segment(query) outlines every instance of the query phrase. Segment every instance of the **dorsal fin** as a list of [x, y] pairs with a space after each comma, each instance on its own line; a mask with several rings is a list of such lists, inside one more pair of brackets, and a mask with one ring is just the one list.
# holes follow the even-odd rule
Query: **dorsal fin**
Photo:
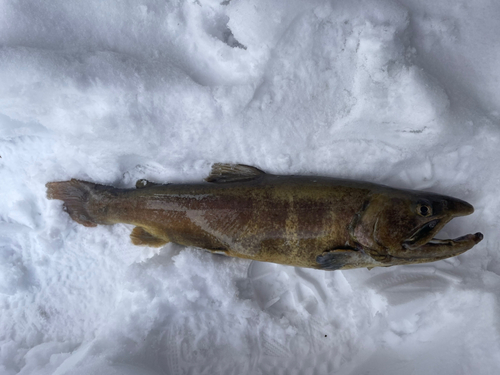
[[212, 165], [212, 169], [209, 176], [204, 181], [218, 183], [251, 180], [256, 178], [265, 174], [266, 173], [257, 168], [251, 166], [239, 164], [234, 164], [216, 163]]

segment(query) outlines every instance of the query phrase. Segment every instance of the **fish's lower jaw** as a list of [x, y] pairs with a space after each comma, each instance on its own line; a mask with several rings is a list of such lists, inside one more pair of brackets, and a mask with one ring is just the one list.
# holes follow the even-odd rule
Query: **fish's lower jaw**
[[437, 239], [433, 239], [427, 243], [419, 247], [411, 249], [406, 248], [399, 254], [391, 254], [393, 265], [416, 264], [430, 262], [446, 259], [452, 257], [457, 256], [469, 250], [477, 244], [483, 239], [482, 233], [478, 233], [465, 235], [454, 239], [449, 239], [443, 240]]
[[484, 237], [484, 235], [480, 232], [478, 232], [471, 236], [474, 236], [475, 245], [476, 244], [482, 241]]

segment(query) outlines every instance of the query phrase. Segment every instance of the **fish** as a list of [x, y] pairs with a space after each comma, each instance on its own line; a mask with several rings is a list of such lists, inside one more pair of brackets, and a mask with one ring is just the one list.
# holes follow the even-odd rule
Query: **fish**
[[484, 239], [481, 233], [469, 234], [453, 239], [436, 239], [435, 235], [453, 218], [473, 214], [474, 207], [461, 199], [423, 191], [398, 189], [374, 183], [318, 176], [273, 175], [249, 165], [216, 163], [203, 183], [159, 184], [142, 179], [137, 181], [135, 189], [122, 189], [75, 179], [47, 183], [47, 198], [62, 200], [64, 209], [74, 221], [87, 227], [122, 223], [135, 225], [129, 237], [134, 245], [160, 247], [169, 242], [208, 250], [213, 253], [252, 260], [325, 270], [342, 270], [425, 263], [436, 261], [459, 255], [470, 249]]

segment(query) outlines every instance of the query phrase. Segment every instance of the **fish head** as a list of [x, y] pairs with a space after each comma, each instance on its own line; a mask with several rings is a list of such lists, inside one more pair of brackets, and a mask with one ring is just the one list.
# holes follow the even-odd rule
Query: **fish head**
[[430, 262], [461, 254], [471, 248], [484, 238], [481, 233], [471, 234], [454, 239], [440, 240], [434, 238], [439, 231], [453, 218], [472, 214], [474, 210], [473, 206], [462, 200], [447, 196], [417, 191], [388, 189], [384, 191], [375, 192], [366, 203], [351, 227], [351, 236], [364, 251], [374, 259], [388, 265]]

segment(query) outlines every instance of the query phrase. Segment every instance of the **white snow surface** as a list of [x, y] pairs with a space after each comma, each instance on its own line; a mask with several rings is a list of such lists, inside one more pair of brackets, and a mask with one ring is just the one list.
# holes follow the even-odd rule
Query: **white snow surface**
[[[493, 0], [336, 0], [198, 0], [194, 1], [0, 0], [0, 375], [127, 374], [500, 374], [500, 41], [500, 2]], [[129, 236], [132, 227], [124, 224], [86, 228], [72, 221], [58, 202], [45, 199], [46, 182], [76, 178], [130, 189], [138, 178], [161, 182], [201, 182], [214, 162], [245, 163], [275, 174], [312, 174], [364, 180], [396, 187], [426, 190], [462, 198], [476, 206], [474, 215], [453, 220], [440, 234], [443, 238], [481, 231], [486, 238], [475, 248], [458, 257], [423, 265], [327, 272], [228, 258], [173, 244], [157, 249], [132, 246]]]

